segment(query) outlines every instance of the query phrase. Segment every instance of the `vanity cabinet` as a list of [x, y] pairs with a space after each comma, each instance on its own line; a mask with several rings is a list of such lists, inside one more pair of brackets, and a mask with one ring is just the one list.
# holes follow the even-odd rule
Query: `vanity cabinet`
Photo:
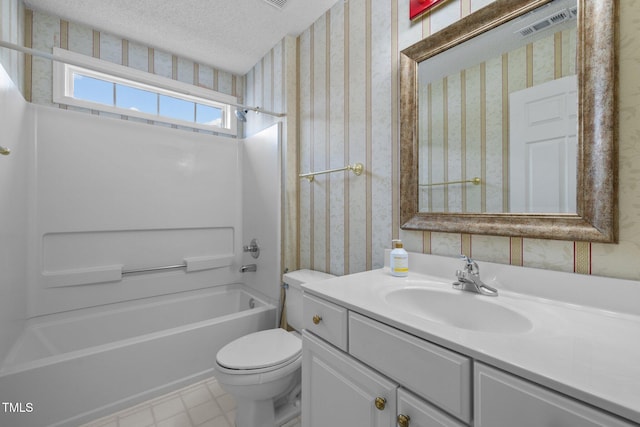
[[355, 426], [388, 427], [395, 425], [396, 407], [396, 392], [398, 385], [373, 370], [305, 331], [303, 335], [303, 372], [302, 395], [303, 418], [302, 423], [304, 427]]
[[303, 332], [303, 376], [302, 405], [304, 409], [302, 427], [350, 426], [393, 427], [465, 427], [463, 423], [457, 421], [381, 374], [309, 333]]
[[557, 427], [630, 427], [638, 425], [628, 422], [576, 400], [410, 334], [313, 295], [305, 294], [303, 300], [304, 314], [302, 384], [302, 427], [325, 427], [329, 426], [388, 427]]
[[471, 423], [471, 359], [356, 313], [349, 312], [349, 352], [352, 356], [391, 378], [448, 413], [466, 423]]
[[475, 427], [511, 426], [526, 427], [554, 426], [571, 427], [628, 427], [632, 425], [567, 397], [484, 364], [476, 362], [474, 366], [475, 408]]

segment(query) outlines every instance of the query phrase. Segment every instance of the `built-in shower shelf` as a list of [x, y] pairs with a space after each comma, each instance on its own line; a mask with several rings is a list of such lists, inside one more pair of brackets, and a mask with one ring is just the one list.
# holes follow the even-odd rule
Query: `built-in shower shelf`
[[235, 258], [235, 254], [224, 254], [224, 255], [189, 257], [185, 258], [182, 264], [159, 266], [148, 266], [141, 268], [128, 268], [121, 264], [105, 266], [73, 269], [56, 271], [46, 271], [42, 272], [42, 278], [47, 288], [77, 286], [110, 282], [117, 282], [122, 280], [124, 275], [133, 274], [156, 273], [169, 271], [179, 269], [184, 269], [187, 273], [206, 270], [221, 268], [230, 266]]

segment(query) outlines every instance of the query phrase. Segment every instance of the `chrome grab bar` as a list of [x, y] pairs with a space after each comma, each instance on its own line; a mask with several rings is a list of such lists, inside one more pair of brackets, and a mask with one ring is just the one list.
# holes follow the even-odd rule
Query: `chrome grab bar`
[[146, 268], [134, 269], [129, 269], [127, 270], [123, 269], [121, 274], [124, 275], [142, 273], [158, 271], [163, 271], [177, 269], [187, 268], [186, 262], [183, 264], [173, 265], [157, 267]]

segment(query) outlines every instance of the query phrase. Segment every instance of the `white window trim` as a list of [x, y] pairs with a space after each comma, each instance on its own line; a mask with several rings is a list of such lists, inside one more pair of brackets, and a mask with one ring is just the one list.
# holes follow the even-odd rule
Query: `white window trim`
[[[54, 55], [63, 59], [68, 59], [73, 65], [57, 61], [53, 61], [53, 102], [61, 104], [102, 111], [160, 122], [232, 135], [237, 135], [237, 120], [233, 111], [238, 102], [236, 97], [135, 69], [73, 52], [59, 48], [54, 48]], [[84, 75], [111, 82], [123, 84], [140, 89], [152, 92], [175, 97], [200, 104], [222, 109], [223, 121], [223, 126], [206, 125], [107, 105], [74, 98], [73, 94], [73, 72], [79, 70]]]

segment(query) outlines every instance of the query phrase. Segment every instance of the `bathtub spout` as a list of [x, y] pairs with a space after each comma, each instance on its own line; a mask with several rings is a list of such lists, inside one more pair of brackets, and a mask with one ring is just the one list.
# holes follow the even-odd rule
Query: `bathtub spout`
[[251, 264], [247, 265], [243, 265], [240, 269], [239, 271], [242, 273], [249, 272], [256, 272], [257, 270], [257, 265], [255, 264]]

